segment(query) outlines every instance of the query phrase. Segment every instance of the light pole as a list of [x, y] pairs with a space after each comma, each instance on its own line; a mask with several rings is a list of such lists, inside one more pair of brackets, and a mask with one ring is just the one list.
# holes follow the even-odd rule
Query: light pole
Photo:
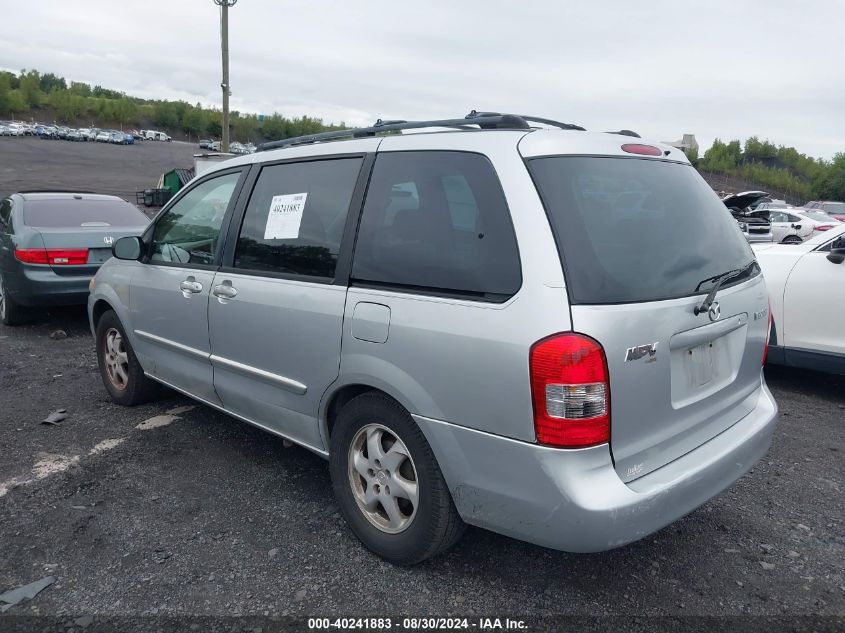
[[222, 103], [222, 135], [221, 148], [222, 152], [229, 152], [229, 98], [230, 94], [229, 77], [228, 25], [228, 9], [236, 4], [237, 0], [213, 0], [215, 4], [221, 7], [221, 39], [222, 61], [222, 79], [221, 86], [223, 98]]

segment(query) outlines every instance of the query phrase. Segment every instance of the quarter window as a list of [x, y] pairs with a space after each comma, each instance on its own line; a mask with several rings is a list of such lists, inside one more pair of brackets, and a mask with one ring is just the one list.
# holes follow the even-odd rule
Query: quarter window
[[210, 265], [214, 263], [222, 222], [241, 174], [236, 172], [207, 180], [193, 188], [172, 206], [157, 222], [154, 231], [150, 263], [161, 263]]
[[251, 196], [246, 210], [237, 245], [234, 262], [236, 268], [333, 279], [349, 208], [363, 159], [357, 157], [272, 165], [263, 168]]
[[481, 155], [461, 152], [393, 152], [379, 155], [375, 163], [358, 234], [351, 277], [358, 281], [396, 286], [438, 294], [451, 294], [486, 300], [501, 301], [513, 295], [522, 283], [517, 245], [509, 212], [501, 187], [489, 160]]

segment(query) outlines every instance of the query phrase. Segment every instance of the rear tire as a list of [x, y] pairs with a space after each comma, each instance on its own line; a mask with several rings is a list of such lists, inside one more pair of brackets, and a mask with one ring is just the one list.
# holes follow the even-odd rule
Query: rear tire
[[381, 393], [370, 392], [357, 396], [345, 405], [338, 415], [331, 438], [330, 471], [334, 492], [344, 516], [353, 532], [366, 547], [386, 560], [399, 565], [414, 565], [445, 551], [459, 539], [465, 529], [433, 453], [422, 432], [405, 409], [395, 401]]
[[782, 240], [782, 243], [787, 244], [791, 244], [802, 243], [803, 241], [799, 236], [795, 235], [791, 235], [786, 237]]
[[161, 393], [161, 386], [146, 376], [133, 350], [123, 327], [114, 311], [109, 310], [102, 315], [97, 325], [96, 334], [97, 357], [102, 380], [110, 396], [116, 403], [126, 406], [134, 406], [156, 399]]
[[26, 322], [28, 314], [26, 309], [18, 304], [9, 296], [6, 293], [2, 278], [0, 278], [0, 321], [7, 326], [14, 326]]

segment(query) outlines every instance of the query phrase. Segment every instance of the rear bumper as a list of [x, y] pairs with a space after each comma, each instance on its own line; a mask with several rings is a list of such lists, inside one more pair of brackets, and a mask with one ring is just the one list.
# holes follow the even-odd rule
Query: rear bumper
[[64, 276], [56, 274], [49, 266], [22, 266], [15, 273], [4, 273], [4, 283], [9, 294], [16, 303], [29, 307], [64, 305], [86, 305], [89, 292], [89, 284], [96, 271], [82, 275]]
[[434, 451], [451, 491], [457, 508], [465, 522], [546, 547], [574, 552], [596, 552], [611, 549], [638, 540], [684, 516], [729, 486], [750, 469], [768, 450], [777, 419], [777, 406], [764, 382], [755, 409], [743, 419], [696, 449], [663, 467], [627, 484], [622, 482], [614, 469], [608, 445], [576, 450], [554, 449], [492, 435], [421, 417], [415, 416]]
[[762, 234], [744, 233], [746, 238], [749, 243], [769, 243], [773, 242], [773, 233]]

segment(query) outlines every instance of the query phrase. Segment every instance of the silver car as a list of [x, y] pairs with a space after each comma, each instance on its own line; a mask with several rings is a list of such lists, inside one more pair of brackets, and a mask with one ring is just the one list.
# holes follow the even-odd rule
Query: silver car
[[[257, 153], [224, 161], [189, 184], [162, 210], [142, 237], [121, 239], [93, 282], [88, 308], [104, 385], [116, 402], [131, 406], [154, 397], [159, 383], [302, 446], [328, 459], [335, 496], [351, 529], [368, 548], [396, 564], [415, 564], [451, 546], [468, 523], [555, 549], [593, 553], [633, 542], [687, 514], [736, 481], [767, 452], [775, 425], [777, 407], [761, 375], [769, 321], [766, 287], [753, 254], [732, 216], [678, 149], [618, 134], [585, 132], [581, 127], [523, 116], [473, 113], [461, 120], [379, 123], [371, 128], [331, 132], [267, 144]], [[377, 135], [431, 126], [440, 133]]]

